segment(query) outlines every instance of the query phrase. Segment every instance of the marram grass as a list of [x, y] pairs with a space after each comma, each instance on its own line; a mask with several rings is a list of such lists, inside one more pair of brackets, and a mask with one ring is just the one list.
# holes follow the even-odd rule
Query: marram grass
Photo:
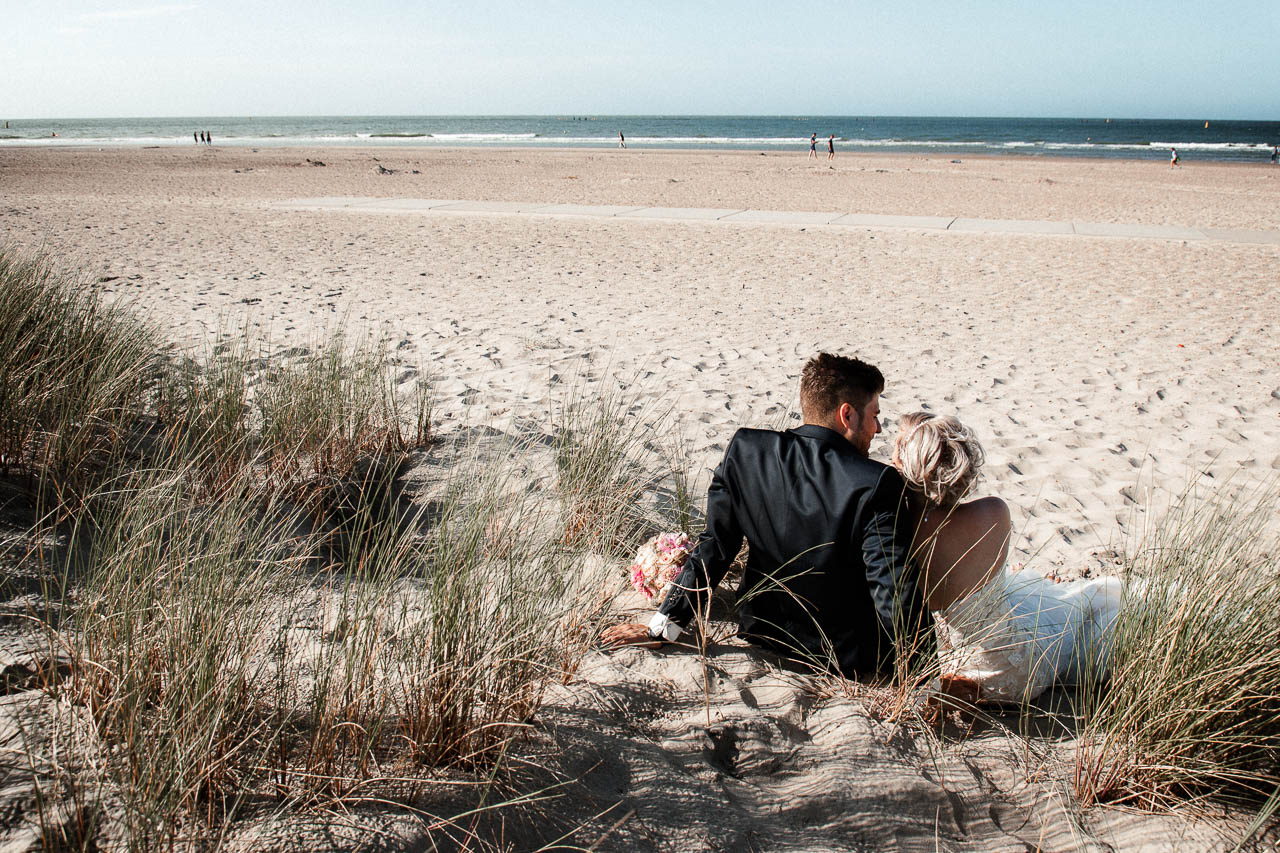
[[18, 475], [43, 498], [71, 506], [96, 484], [104, 469], [121, 456], [143, 417], [157, 362], [157, 334], [126, 309], [104, 303], [92, 286], [80, 277], [62, 272], [45, 255], [25, 255], [0, 246], [0, 475]]
[[1184, 495], [1128, 555], [1126, 602], [1117, 623], [1109, 682], [1083, 693], [1084, 720], [1076, 758], [1075, 789], [1082, 802], [1117, 801], [1156, 804], [1201, 797], [1261, 802], [1274, 792], [1280, 763], [1280, 555], [1273, 526], [1280, 508], [1280, 493], [1274, 486], [1245, 493], [1225, 488], [1207, 496]]
[[[48, 572], [45, 630], [51, 647], [70, 661], [69, 675], [46, 685], [65, 713], [30, 740], [33, 770], [40, 762], [42, 835], [69, 847], [149, 850], [214, 844], [246, 816], [339, 808], [350, 800], [416, 801], [447, 773], [501, 779], [512, 741], [522, 736], [552, 682], [565, 678], [596, 633], [608, 562], [590, 558], [586, 546], [631, 547], [619, 539], [642, 522], [635, 500], [653, 483], [630, 470], [627, 454], [645, 452], [638, 434], [619, 436], [608, 427], [625, 422], [625, 399], [575, 397], [573, 415], [546, 425], [562, 466], [539, 485], [528, 480], [543, 442], [431, 445], [431, 389], [378, 343], [360, 344], [338, 334], [290, 360], [262, 354], [247, 338], [222, 337], [205, 358], [161, 359], [155, 336], [126, 310], [102, 305], [87, 286], [57, 274], [46, 260], [18, 261], [0, 252], [0, 366], [4, 472], [76, 497], [46, 521], [66, 545]], [[429, 456], [428, 476], [407, 486], [402, 473]], [[72, 833], [54, 817], [71, 800], [79, 817]], [[36, 755], [77, 755], [76, 761], [36, 762]]]

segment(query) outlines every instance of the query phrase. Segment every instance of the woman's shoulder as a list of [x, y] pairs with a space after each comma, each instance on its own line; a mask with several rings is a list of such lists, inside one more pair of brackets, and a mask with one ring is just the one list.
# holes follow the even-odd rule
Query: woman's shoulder
[[957, 506], [952, 517], [970, 524], [980, 525], [987, 529], [994, 526], [1006, 529], [1011, 525], [1011, 514], [1007, 503], [1002, 499], [996, 496], [989, 496], [965, 502]]
[[1006, 518], [1010, 517], [1010, 511], [1007, 503], [1001, 498], [997, 496], [987, 496], [963, 503], [960, 507], [967, 508], [970, 513], [995, 517], [1002, 516]]

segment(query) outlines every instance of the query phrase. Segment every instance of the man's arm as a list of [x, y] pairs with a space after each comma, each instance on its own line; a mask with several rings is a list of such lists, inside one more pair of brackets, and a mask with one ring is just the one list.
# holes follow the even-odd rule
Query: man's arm
[[664, 601], [647, 626], [632, 623], [616, 626], [604, 632], [602, 639], [609, 645], [651, 644], [655, 646], [663, 641], [674, 641], [695, 618], [697, 613], [704, 613], [709, 594], [723, 579], [741, 547], [743, 535], [735, 514], [733, 496], [729, 485], [733, 476], [733, 440], [713, 474], [706, 501], [706, 527], [671, 587]]
[[896, 641], [913, 639], [925, 623], [924, 603], [919, 587], [919, 572], [909, 558], [913, 532], [907, 507], [904, 483], [896, 471], [888, 467], [883, 473], [867, 503], [862, 546], [868, 584], [878, 619], [885, 634]]
[[734, 443], [738, 440], [736, 434], [729, 446], [721, 463], [713, 473], [706, 500], [706, 526], [649, 627], [660, 630], [669, 622], [683, 629], [690, 625], [699, 613], [705, 613], [711, 591], [720, 584], [741, 547], [743, 536], [736, 514], [731, 484], [735, 475]]

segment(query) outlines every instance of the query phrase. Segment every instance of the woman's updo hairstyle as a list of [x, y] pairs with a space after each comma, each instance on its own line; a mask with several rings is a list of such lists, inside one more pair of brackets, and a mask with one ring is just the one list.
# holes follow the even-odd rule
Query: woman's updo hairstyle
[[925, 412], [914, 412], [900, 417], [894, 447], [898, 466], [909, 487], [921, 494], [932, 504], [946, 506], [956, 504], [968, 494], [976, 483], [984, 458], [982, 448], [970, 430], [952, 416], [938, 416]]

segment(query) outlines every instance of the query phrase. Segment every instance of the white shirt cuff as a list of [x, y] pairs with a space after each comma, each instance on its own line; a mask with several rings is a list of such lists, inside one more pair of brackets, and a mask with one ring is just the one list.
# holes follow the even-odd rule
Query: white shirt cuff
[[660, 635], [666, 642], [674, 642], [682, 634], [682, 627], [668, 619], [663, 613], [655, 613], [648, 623], [648, 627], [651, 633], [655, 635]]

